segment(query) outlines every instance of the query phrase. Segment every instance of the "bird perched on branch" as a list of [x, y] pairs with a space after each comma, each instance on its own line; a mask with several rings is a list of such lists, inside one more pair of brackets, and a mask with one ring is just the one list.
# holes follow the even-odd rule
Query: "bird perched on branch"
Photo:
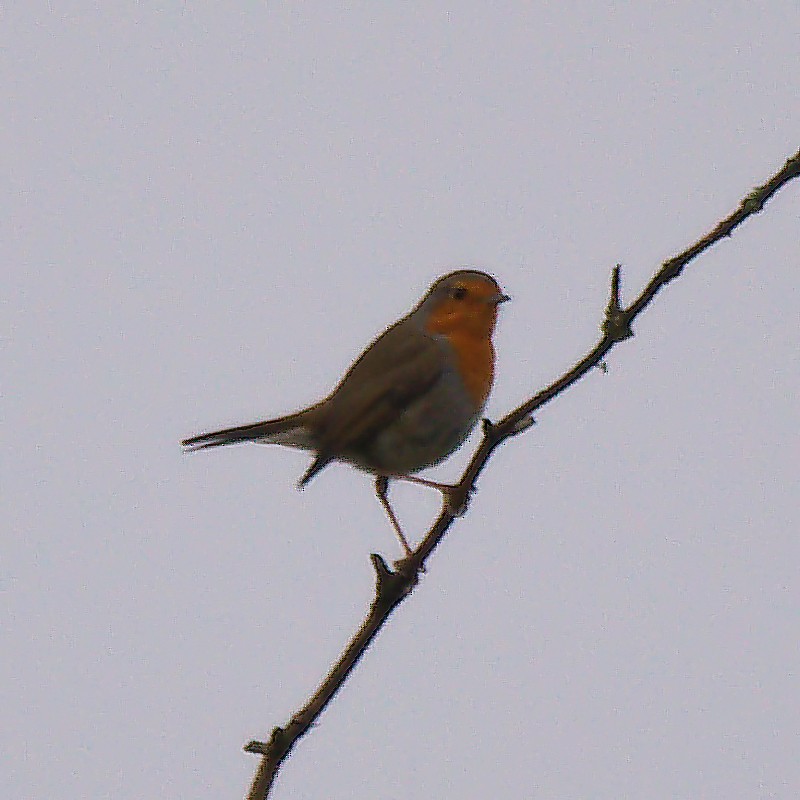
[[414, 476], [416, 472], [441, 462], [464, 442], [480, 418], [493, 383], [495, 355], [492, 340], [499, 305], [509, 299], [492, 276], [476, 270], [459, 270], [439, 278], [410, 313], [388, 328], [366, 348], [327, 398], [294, 414], [194, 436], [181, 442], [190, 451], [248, 441], [283, 445], [310, 451], [315, 457], [298, 483], [301, 488], [333, 460], [343, 461], [375, 476], [375, 490], [407, 555], [412, 552], [387, 497], [390, 479], [406, 480], [439, 489], [446, 497], [455, 487]]

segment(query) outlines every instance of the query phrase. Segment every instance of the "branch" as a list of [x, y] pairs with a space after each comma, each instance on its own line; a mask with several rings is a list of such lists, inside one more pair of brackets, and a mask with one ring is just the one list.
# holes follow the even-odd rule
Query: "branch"
[[427, 558], [436, 549], [457, 516], [463, 513], [477, 480], [494, 450], [508, 439], [525, 431], [534, 424], [533, 413], [570, 387], [596, 366], [602, 366], [604, 357], [617, 344], [633, 336], [632, 322], [646, 308], [665, 285], [680, 275], [687, 264], [723, 238], [731, 235], [733, 230], [749, 217], [762, 209], [765, 203], [787, 183], [800, 175], [800, 150], [786, 162], [783, 168], [742, 200], [737, 209], [708, 233], [681, 253], [665, 261], [649, 283], [629, 307], [622, 306], [620, 298], [621, 266], [617, 264], [612, 271], [610, 295], [601, 327], [602, 336], [595, 346], [566, 373], [494, 424], [484, 419], [483, 438], [449, 500], [423, 540], [410, 556], [395, 564], [392, 571], [380, 555], [372, 554], [371, 559], [376, 575], [375, 596], [365, 619], [317, 690], [286, 726], [274, 728], [268, 742], [252, 741], [245, 746], [245, 751], [260, 754], [262, 758], [248, 796], [248, 800], [262, 800], [267, 797], [278, 770], [297, 742], [310, 728], [341, 687], [393, 611], [414, 590]]

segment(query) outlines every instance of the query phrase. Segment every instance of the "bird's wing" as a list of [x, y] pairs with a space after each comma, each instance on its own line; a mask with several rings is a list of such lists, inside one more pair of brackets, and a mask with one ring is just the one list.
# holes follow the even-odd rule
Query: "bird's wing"
[[411, 401], [424, 395], [436, 384], [446, 369], [442, 349], [444, 345], [405, 319], [388, 330], [371, 346], [357, 360], [328, 399], [320, 427], [319, 453], [323, 460], [347, 453], [362, 442], [367, 441], [399, 417]]

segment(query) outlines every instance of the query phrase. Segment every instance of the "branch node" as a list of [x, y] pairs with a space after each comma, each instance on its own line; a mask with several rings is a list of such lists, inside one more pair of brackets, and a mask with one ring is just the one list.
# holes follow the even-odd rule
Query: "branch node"
[[287, 732], [281, 727], [275, 727], [268, 742], [256, 740], [252, 740], [245, 745], [242, 749], [246, 752], [269, 757], [274, 757], [276, 750], [286, 745], [285, 737]]
[[764, 207], [763, 187], [758, 187], [745, 197], [741, 204], [742, 213], [751, 214], [760, 212]]
[[418, 563], [415, 556], [412, 555], [394, 562], [393, 561], [396, 571], [393, 575], [394, 580], [398, 583], [402, 584], [401, 588], [403, 597], [410, 594], [412, 590], [419, 582], [420, 576], [426, 572], [424, 563]]
[[461, 517], [466, 513], [469, 503], [471, 495], [475, 488], [474, 484], [467, 483], [467, 485], [458, 484], [449, 491], [443, 493], [444, 508], [448, 514], [455, 518]]
[[418, 563], [413, 553], [393, 563], [396, 570], [390, 569], [383, 557], [375, 553], [371, 553], [370, 559], [376, 574], [376, 598], [383, 598], [393, 594], [404, 596], [410, 593], [414, 586], [418, 583], [420, 574], [426, 572], [423, 564]]
[[679, 276], [683, 269], [684, 264], [680, 258], [676, 257], [668, 260], [662, 266], [661, 274], [663, 274], [664, 280], [665, 283], [670, 281]]
[[612, 271], [610, 296], [606, 311], [606, 315], [602, 325], [602, 330], [606, 338], [612, 342], [620, 342], [632, 337], [633, 333], [630, 323], [630, 316], [621, 305], [620, 297], [621, 271], [621, 264], [616, 264]]

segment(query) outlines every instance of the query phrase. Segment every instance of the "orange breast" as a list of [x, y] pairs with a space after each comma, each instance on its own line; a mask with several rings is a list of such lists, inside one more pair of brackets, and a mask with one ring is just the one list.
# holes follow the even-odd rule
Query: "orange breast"
[[483, 408], [492, 386], [494, 375], [494, 351], [491, 339], [487, 337], [477, 337], [469, 331], [449, 331], [446, 335], [455, 353], [459, 373], [467, 391], [477, 408]]

